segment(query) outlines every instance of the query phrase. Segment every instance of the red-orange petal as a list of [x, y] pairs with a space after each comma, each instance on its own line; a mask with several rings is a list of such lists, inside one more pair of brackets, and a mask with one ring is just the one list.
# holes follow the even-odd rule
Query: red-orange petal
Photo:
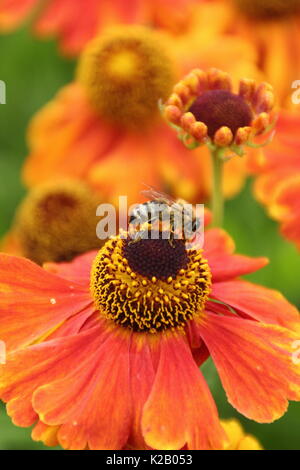
[[129, 4], [123, 0], [75, 0], [50, 0], [41, 6], [39, 0], [1, 0], [0, 7], [0, 28], [3, 30], [9, 30], [18, 26], [38, 6], [42, 7], [38, 11], [39, 14], [34, 28], [37, 33], [41, 35], [58, 35], [62, 51], [70, 56], [79, 53], [88, 41], [103, 30], [107, 26], [116, 24], [133, 23], [146, 20], [148, 16], [144, 3], [139, 0], [131, 0]]
[[294, 242], [300, 251], [300, 216], [296, 219], [290, 220], [283, 223], [281, 227], [281, 232], [285, 238], [286, 237], [289, 240]]
[[103, 336], [103, 332], [100, 325], [90, 332], [66, 338], [61, 338], [38, 344], [8, 354], [7, 361], [5, 365], [0, 366], [0, 395], [2, 400], [8, 403], [7, 410], [13, 421], [16, 425], [23, 426], [31, 426], [37, 418], [31, 402], [33, 393], [39, 386], [65, 376], [69, 372], [73, 371], [76, 364], [76, 359], [78, 355], [90, 352], [93, 348], [94, 344], [90, 345], [88, 340], [96, 330], [99, 337]]
[[[129, 381], [129, 355], [130, 333], [107, 324], [99, 320], [98, 326], [73, 336], [56, 339], [35, 345], [8, 355], [7, 364], [1, 367], [0, 395], [3, 400], [8, 402], [7, 409], [15, 424], [22, 426], [30, 426], [37, 418], [37, 412], [44, 425], [59, 426], [57, 433], [58, 442], [66, 449], [85, 449], [88, 445], [90, 449], [122, 449], [127, 441], [132, 421], [132, 405]], [[35, 438], [49, 438], [48, 434], [44, 435], [44, 429], [35, 431]]]
[[0, 339], [5, 341], [8, 351], [30, 344], [71, 316], [79, 312], [92, 303], [89, 291], [81, 285], [65, 280], [46, 271], [29, 260], [0, 253]]
[[162, 335], [160, 346], [160, 357], [153, 387], [142, 416], [142, 429], [146, 443], [151, 447], [157, 449], [181, 449], [186, 443], [189, 449], [215, 449], [222, 448], [225, 437], [219, 421], [216, 407], [207, 385], [191, 354], [183, 336], [176, 334]]
[[253, 258], [241, 255], [229, 255], [220, 253], [222, 254], [217, 254], [207, 257], [208, 262], [212, 275], [213, 282], [217, 282], [224, 281], [247, 274], [254, 272], [260, 269], [268, 264], [268, 259], [263, 257], [259, 258]]
[[[33, 397], [33, 407], [38, 413], [43, 422], [53, 426], [61, 424], [57, 436], [60, 443], [64, 448], [73, 450], [86, 448], [102, 450], [109, 449], [115, 450], [123, 448], [127, 441], [132, 419], [129, 378], [129, 332], [114, 328], [109, 328], [105, 335], [99, 335], [99, 328], [79, 334], [73, 342], [65, 374], [55, 378], [55, 374], [35, 391]], [[70, 338], [60, 344], [65, 350], [72, 339]], [[60, 366], [53, 365], [53, 369], [60, 370]], [[74, 365], [70, 369], [70, 364]]]
[[[130, 371], [131, 391], [133, 407], [133, 420], [131, 432], [129, 439], [129, 444], [132, 448], [139, 449], [145, 449], [149, 448], [145, 442], [141, 427], [141, 419], [144, 406], [148, 398], [152, 388], [155, 376], [155, 373], [153, 361], [153, 354], [150, 345], [151, 338], [143, 334], [133, 334], [130, 349]], [[153, 339], [155, 343], [155, 338], [152, 338]]]
[[232, 280], [232, 281], [213, 283], [212, 294], [213, 297], [229, 305], [243, 314], [253, 319], [266, 323], [282, 326], [287, 328], [300, 330], [299, 325], [300, 316], [298, 310], [286, 300], [280, 292], [242, 280]]
[[300, 400], [300, 365], [293, 362], [294, 342], [300, 340], [297, 334], [276, 325], [268, 325], [235, 317], [228, 317], [206, 312], [206, 316], [199, 321], [199, 332], [207, 346], [218, 371], [229, 402], [240, 412], [249, 418], [259, 422], [271, 422], [281, 417], [287, 409], [289, 400]]
[[85, 178], [92, 164], [101, 161], [117, 140], [117, 131], [100, 119], [93, 110], [85, 96], [83, 88], [78, 83], [72, 83], [61, 90], [57, 96], [35, 115], [31, 123], [28, 136], [30, 152], [23, 169], [23, 178], [26, 185], [30, 187], [51, 179], [64, 177]]
[[144, 11], [141, 0], [131, 0], [129, 4], [123, 0], [89, 0], [57, 0], [51, 0], [36, 24], [36, 31], [41, 35], [57, 34], [60, 38], [61, 49], [64, 53], [73, 55], [79, 53], [89, 40], [93, 38], [105, 28], [111, 25], [137, 22], [139, 18], [144, 19], [142, 15]]
[[8, 31], [18, 26], [27, 16], [35, 6], [38, 2], [38, 0], [1, 0], [0, 9], [0, 30]]
[[92, 304], [85, 308], [80, 312], [64, 321], [60, 326], [44, 336], [38, 341], [43, 341], [61, 337], [66, 336], [71, 336], [76, 334], [84, 330], [89, 329], [93, 327], [98, 325], [99, 321], [99, 311], [95, 310], [95, 306]]
[[235, 249], [235, 245], [232, 239], [225, 230], [218, 228], [213, 228], [205, 231], [204, 246], [204, 257], [208, 259], [211, 257], [220, 255], [221, 254], [232, 254]]
[[63, 52], [69, 54], [75, 54], [79, 52], [87, 42], [97, 34], [98, 24], [98, 19], [99, 1], [95, 0], [76, 0], [76, 3], [72, 0], [51, 0], [46, 6], [35, 25], [35, 29], [38, 34], [45, 35], [59, 34], [61, 41], [61, 47]]
[[80, 255], [75, 258], [70, 262], [64, 262], [58, 263], [50, 262], [44, 263], [43, 268], [48, 271], [71, 281], [79, 282], [88, 286], [90, 277], [91, 266], [94, 259], [97, 254], [98, 250], [94, 250], [87, 253]]
[[274, 192], [273, 199], [268, 210], [273, 217], [281, 222], [281, 232], [287, 239], [293, 241], [300, 249], [300, 170], [295, 168], [293, 173], [285, 178], [275, 187]]

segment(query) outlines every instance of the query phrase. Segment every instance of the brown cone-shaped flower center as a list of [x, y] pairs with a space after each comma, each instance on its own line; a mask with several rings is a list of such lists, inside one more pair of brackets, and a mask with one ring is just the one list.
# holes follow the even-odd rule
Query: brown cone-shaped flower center
[[295, 13], [300, 12], [300, 0], [234, 0], [235, 3], [239, 10], [246, 15], [253, 18], [261, 19], [265, 20], [272, 19], [278, 19], [295, 14]]
[[183, 243], [176, 240], [173, 248], [167, 240], [142, 240], [131, 243], [128, 239], [121, 239], [117, 237], [108, 241], [100, 251], [94, 261], [91, 276], [91, 291], [96, 305], [103, 316], [122, 326], [138, 332], [147, 332], [154, 333], [169, 329], [181, 329], [185, 327], [187, 321], [201, 314], [210, 291], [211, 275], [207, 262], [202, 256], [202, 252], [195, 250], [186, 250]]
[[58, 182], [52, 182], [39, 186], [31, 191], [20, 206], [16, 218], [14, 229], [20, 242], [22, 251], [26, 257], [40, 264], [49, 261], [69, 261], [75, 256], [90, 250], [100, 248], [102, 244], [96, 235], [97, 217], [96, 218], [97, 199], [90, 189], [84, 184], [77, 181], [65, 180]]
[[252, 119], [252, 112], [249, 106], [242, 97], [225, 90], [211, 90], [203, 93], [195, 100], [189, 109], [190, 112], [195, 116], [196, 120], [205, 123], [208, 129], [208, 134], [212, 139], [216, 131], [225, 125], [230, 128], [233, 134], [241, 127], [249, 126]]

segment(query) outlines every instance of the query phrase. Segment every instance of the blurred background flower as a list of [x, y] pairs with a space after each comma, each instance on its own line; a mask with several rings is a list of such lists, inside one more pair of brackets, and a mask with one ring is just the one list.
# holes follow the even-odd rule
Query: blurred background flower
[[[203, 63], [207, 67], [215, 66], [222, 62], [235, 84], [241, 78], [238, 73], [256, 78], [262, 76], [257, 67], [252, 64], [253, 52], [250, 45], [240, 42], [237, 46], [218, 37], [207, 45], [206, 34], [186, 36], [175, 39], [168, 34], [141, 27], [128, 26], [110, 29], [103, 35], [91, 42], [80, 57], [75, 80], [64, 88], [34, 116], [28, 131], [29, 155], [24, 164], [23, 176], [25, 184], [30, 187], [39, 183], [62, 175], [85, 179], [111, 201], [118, 194], [128, 194], [130, 203], [140, 201], [141, 182], [162, 188], [175, 197], [180, 197], [194, 202], [207, 200], [211, 192], [211, 162], [208, 150], [202, 147], [192, 153], [184, 149], [159, 115], [157, 100], [166, 98], [176, 80], [186, 69]], [[228, 162], [224, 171], [224, 194], [229, 197], [234, 196], [243, 186], [246, 175], [246, 159], [235, 158]], [[219, 61], [220, 46], [224, 55]], [[130, 189], [127, 183], [131, 179]]]

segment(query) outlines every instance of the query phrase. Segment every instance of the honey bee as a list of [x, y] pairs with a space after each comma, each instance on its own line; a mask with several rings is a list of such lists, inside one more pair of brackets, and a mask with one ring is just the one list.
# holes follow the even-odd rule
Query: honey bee
[[150, 200], [136, 206], [132, 211], [129, 218], [129, 232], [133, 239], [133, 243], [143, 239], [149, 238], [150, 232], [158, 234], [161, 233], [163, 238], [167, 238], [173, 247], [175, 239], [183, 239], [188, 246], [193, 248], [196, 243], [197, 232], [201, 226], [201, 218], [196, 215], [193, 206], [182, 199], [175, 200], [170, 196], [149, 186], [147, 190], [142, 191], [142, 194]]

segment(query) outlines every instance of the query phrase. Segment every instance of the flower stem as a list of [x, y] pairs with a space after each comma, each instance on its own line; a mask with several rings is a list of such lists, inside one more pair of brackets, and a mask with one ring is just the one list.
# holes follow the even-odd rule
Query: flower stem
[[211, 149], [211, 153], [213, 172], [213, 183], [211, 204], [212, 212], [212, 225], [216, 227], [221, 227], [223, 223], [224, 201], [222, 188], [223, 172], [223, 163], [224, 163], [222, 158], [224, 150], [221, 148], [217, 148], [212, 150]]

